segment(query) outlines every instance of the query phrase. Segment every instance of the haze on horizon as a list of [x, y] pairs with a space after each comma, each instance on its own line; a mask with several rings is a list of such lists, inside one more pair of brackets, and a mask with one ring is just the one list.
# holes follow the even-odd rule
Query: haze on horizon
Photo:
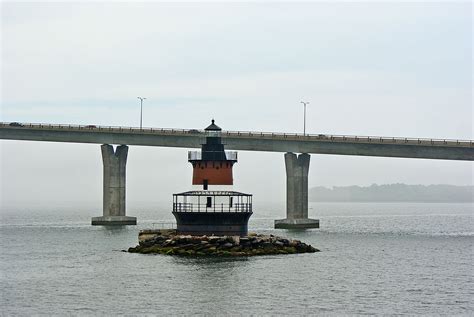
[[[472, 6], [471, 2], [413, 3], [231, 3], [119, 3], [1, 2], [1, 121], [35, 122], [129, 126], [139, 126], [139, 96], [144, 96], [144, 127], [204, 129], [213, 117], [224, 130], [303, 132], [303, 108], [299, 101], [307, 100], [307, 133], [473, 139], [472, 80]], [[102, 200], [102, 164], [99, 145], [4, 141], [0, 141], [0, 205], [42, 202], [93, 202]], [[473, 162], [343, 156], [311, 155], [309, 187], [384, 184], [390, 183], [473, 185]], [[127, 170], [127, 201], [170, 201], [172, 193], [184, 191], [190, 188], [192, 168], [187, 161], [187, 149], [140, 147], [132, 146], [129, 150]], [[285, 201], [285, 173], [283, 153], [241, 152], [234, 170], [235, 189], [253, 193], [256, 201]]]

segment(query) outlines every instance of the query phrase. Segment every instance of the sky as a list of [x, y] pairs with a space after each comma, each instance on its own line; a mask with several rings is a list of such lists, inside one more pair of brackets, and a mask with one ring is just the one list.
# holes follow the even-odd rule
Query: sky
[[[137, 96], [144, 96], [143, 125], [148, 127], [203, 129], [213, 117], [224, 130], [286, 132], [303, 132], [303, 100], [308, 101], [306, 127], [308, 133], [465, 139], [473, 139], [472, 74], [472, 6], [471, 2], [255, 2], [162, 3], [158, 2], [7, 2], [1, 2], [1, 121], [102, 125], [109, 126], [139, 126], [140, 106]], [[101, 202], [102, 197], [102, 165], [99, 145], [14, 141], [0, 141], [1, 206], [31, 203]], [[473, 163], [466, 162], [326, 155], [311, 155], [309, 186], [339, 186], [395, 183], [473, 185]], [[192, 170], [185, 149], [131, 146], [127, 168], [127, 198], [130, 203], [171, 200], [172, 193], [184, 191], [190, 188]], [[254, 201], [285, 200], [285, 174], [283, 153], [241, 152], [234, 170], [235, 190], [254, 193]]]

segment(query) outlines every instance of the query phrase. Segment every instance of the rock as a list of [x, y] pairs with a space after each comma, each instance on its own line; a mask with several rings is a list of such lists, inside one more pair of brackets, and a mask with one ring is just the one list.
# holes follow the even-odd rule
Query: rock
[[177, 249], [176, 252], [178, 255], [185, 255], [186, 254], [186, 250], [182, 249]]
[[215, 254], [217, 250], [217, 248], [213, 246], [213, 247], [208, 248], [203, 251], [207, 253], [210, 254]]
[[168, 238], [165, 237], [160, 235], [161, 236], [157, 236], [150, 240], [143, 241], [141, 244], [144, 245], [152, 245], [163, 242], [164, 241]]
[[229, 240], [227, 236], [224, 236], [222, 237], [218, 240], [217, 241], [218, 244], [222, 244], [229, 243], [232, 241], [230, 240]]
[[303, 253], [307, 252], [307, 245], [301, 243], [297, 245], [296, 248], [297, 251]]
[[152, 239], [147, 239], [149, 240], [145, 240], [139, 241], [139, 245], [142, 246], [150, 246], [154, 244], [154, 240]]
[[307, 252], [313, 253], [316, 252], [320, 252], [320, 250], [315, 248], [310, 245], [308, 245]]
[[208, 241], [211, 243], [217, 243], [217, 240], [218, 242], [221, 238], [217, 236], [212, 236], [208, 238]]
[[235, 236], [206, 236], [176, 235], [176, 232], [171, 233], [167, 233], [156, 231], [149, 231], [141, 230], [139, 236], [139, 244], [135, 247], [129, 248], [126, 252], [134, 253], [179, 255], [186, 256], [245, 256], [279, 254], [308, 253], [318, 252], [319, 250], [298, 240], [292, 240], [272, 235], [267, 235], [252, 233], [245, 237]]
[[290, 241], [289, 242], [289, 246], [292, 247], [296, 247], [298, 244], [296, 240], [292, 240]]
[[257, 245], [261, 242], [260, 241], [256, 239], [252, 239], [251, 242], [252, 245]]
[[188, 243], [192, 241], [192, 236], [188, 236], [180, 235], [182, 236], [175, 237], [174, 241], [175, 240], [178, 243]]
[[155, 236], [156, 238], [157, 234], [151, 233], [146, 233], [140, 232], [139, 235], [139, 239], [140, 243], [141, 241], [152, 240]]

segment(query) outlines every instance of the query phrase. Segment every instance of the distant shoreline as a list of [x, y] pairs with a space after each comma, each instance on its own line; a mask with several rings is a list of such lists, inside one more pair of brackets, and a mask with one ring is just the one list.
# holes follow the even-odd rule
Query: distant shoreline
[[329, 188], [321, 186], [315, 187], [309, 189], [309, 201], [314, 202], [368, 202], [407, 203], [411, 202], [422, 203], [474, 203], [474, 186], [436, 185], [418, 185], [396, 184], [390, 184], [380, 185], [375, 184], [366, 187], [356, 186], [345, 186]]

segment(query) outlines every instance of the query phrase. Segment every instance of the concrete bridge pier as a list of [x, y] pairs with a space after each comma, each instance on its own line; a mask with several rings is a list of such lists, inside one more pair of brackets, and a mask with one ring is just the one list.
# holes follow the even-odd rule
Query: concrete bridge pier
[[126, 165], [128, 150], [128, 145], [123, 145], [117, 146], [115, 152], [112, 145], [104, 144], [101, 148], [103, 163], [103, 217], [92, 217], [92, 225], [136, 225], [136, 217], [130, 217], [126, 216]]
[[275, 229], [300, 229], [319, 228], [319, 220], [308, 218], [308, 179], [310, 158], [310, 154], [304, 153], [299, 155], [289, 152], [285, 154], [285, 160], [287, 180], [287, 219], [275, 220]]

